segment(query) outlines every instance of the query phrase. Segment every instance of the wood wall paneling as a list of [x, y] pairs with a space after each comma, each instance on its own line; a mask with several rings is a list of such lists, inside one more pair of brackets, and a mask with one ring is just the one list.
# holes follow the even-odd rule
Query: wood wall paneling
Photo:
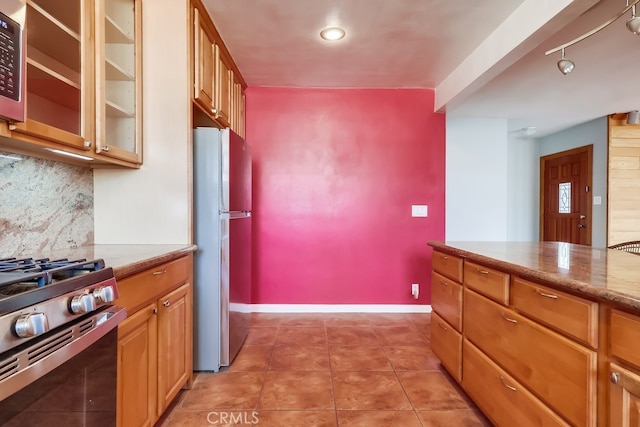
[[626, 125], [626, 118], [619, 115], [611, 115], [608, 121], [609, 128], [608, 155], [608, 217], [607, 246], [627, 241], [640, 240], [640, 125]]

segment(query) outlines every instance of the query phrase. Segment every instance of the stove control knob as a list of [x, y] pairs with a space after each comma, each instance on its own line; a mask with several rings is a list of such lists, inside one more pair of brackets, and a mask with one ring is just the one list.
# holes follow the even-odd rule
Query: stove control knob
[[27, 314], [23, 314], [17, 318], [14, 328], [16, 335], [22, 338], [34, 337], [49, 331], [47, 318], [44, 313], [31, 313]]
[[103, 303], [109, 303], [114, 301], [115, 298], [113, 286], [105, 286], [95, 289], [93, 292], [93, 296], [98, 300]]
[[70, 303], [69, 309], [72, 314], [83, 314], [91, 312], [96, 309], [95, 299], [92, 295], [88, 294], [81, 295], [77, 295], [73, 297]]

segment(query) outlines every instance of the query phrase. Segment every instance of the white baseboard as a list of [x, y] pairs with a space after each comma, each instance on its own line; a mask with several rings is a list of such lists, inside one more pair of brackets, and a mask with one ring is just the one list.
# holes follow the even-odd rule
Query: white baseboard
[[270, 313], [431, 313], [432, 309], [431, 305], [400, 304], [394, 305], [372, 304], [251, 304], [251, 312]]

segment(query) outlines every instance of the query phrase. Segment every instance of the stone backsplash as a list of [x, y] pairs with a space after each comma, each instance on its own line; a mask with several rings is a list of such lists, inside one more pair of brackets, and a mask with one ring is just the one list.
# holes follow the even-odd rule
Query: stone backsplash
[[35, 253], [45, 253], [53, 249], [61, 249], [93, 244], [94, 207], [93, 194], [93, 174], [91, 170], [25, 156], [0, 152], [0, 258]]

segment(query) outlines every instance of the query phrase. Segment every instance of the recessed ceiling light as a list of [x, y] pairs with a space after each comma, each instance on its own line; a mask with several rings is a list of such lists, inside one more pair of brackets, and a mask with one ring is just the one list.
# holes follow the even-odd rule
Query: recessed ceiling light
[[335, 41], [344, 38], [345, 34], [345, 30], [339, 27], [328, 27], [330, 28], [323, 29], [320, 33], [321, 38], [328, 41]]

